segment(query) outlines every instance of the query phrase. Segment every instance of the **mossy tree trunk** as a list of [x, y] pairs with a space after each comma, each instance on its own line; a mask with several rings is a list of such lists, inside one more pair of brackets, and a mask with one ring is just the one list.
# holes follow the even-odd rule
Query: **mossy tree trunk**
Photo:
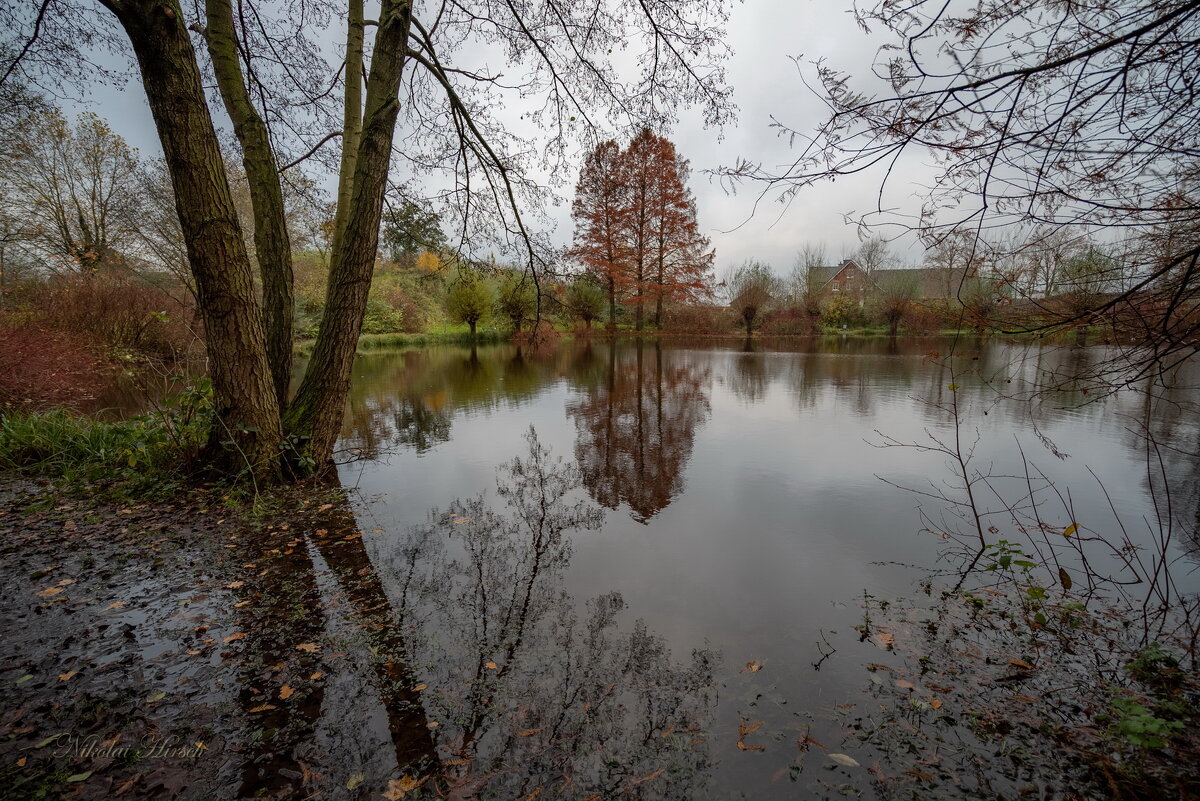
[[279, 410], [286, 408], [290, 381], [293, 350], [294, 299], [291, 248], [277, 163], [270, 141], [267, 127], [252, 102], [240, 64], [231, 0], [206, 0], [206, 38], [220, 92], [243, 152], [243, 163], [248, 181], [254, 220], [254, 243], [262, 280], [266, 349]]
[[325, 309], [308, 368], [284, 419], [290, 434], [302, 440], [306, 465], [320, 468], [331, 462], [333, 449], [342, 422], [345, 400], [348, 395], [357, 341], [365, 311], [374, 267], [393, 136], [400, 106], [397, 96], [403, 71], [412, 10], [411, 0], [383, 0], [367, 83], [360, 143], [355, 162], [344, 234], [333, 250]]
[[263, 316], [255, 296], [252, 272], [224, 168], [218, 140], [206, 102], [195, 53], [177, 0], [101, 0], [120, 22], [132, 44], [175, 192], [177, 209], [204, 324], [217, 420], [210, 437], [209, 460], [216, 468], [233, 474], [249, 468], [260, 481], [278, 478], [281, 437], [280, 418], [264, 342]]

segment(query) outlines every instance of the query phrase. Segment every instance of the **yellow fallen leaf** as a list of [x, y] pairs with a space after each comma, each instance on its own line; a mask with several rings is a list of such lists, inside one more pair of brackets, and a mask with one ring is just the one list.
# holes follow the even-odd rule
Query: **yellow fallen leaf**
[[224, 589], [237, 589], [245, 585], [245, 581], [237, 581], [231, 582], [223, 586]]
[[63, 579], [57, 583], [57, 587], [58, 586], [64, 587], [76, 583], [76, 580], [72, 579]]
[[541, 731], [540, 727], [535, 729], [529, 729], [521, 730], [517, 732], [517, 736], [522, 737], [526, 737], [531, 736], [540, 732]]
[[498, 665], [494, 661], [490, 661], [485, 663], [485, 667], [492, 670], [498, 670]]
[[871, 640], [880, 648], [886, 650], [891, 650], [894, 645], [894, 635], [890, 633], [881, 631], [875, 631], [872, 635]]
[[68, 681], [78, 673], [78, 670], [73, 670], [58, 675], [59, 681]]
[[27, 757], [22, 757], [16, 761], [17, 767], [24, 767], [27, 762]]
[[64, 591], [62, 588], [52, 586], [35, 593], [38, 597], [51, 597]]
[[256, 713], [276, 709], [277, 707], [271, 704], [264, 704], [253, 708], [249, 710], [249, 713]]
[[1065, 537], [1069, 537], [1074, 534], [1078, 531], [1078, 523], [1073, 523], [1065, 529], [1063, 533]]
[[940, 699], [935, 698], [930, 701], [931, 708], [935, 710], [940, 709], [943, 703]]
[[413, 688], [415, 692], [416, 691], [419, 692], [424, 690], [428, 688], [426, 684], [419, 684]]
[[311, 674], [310, 679], [314, 681], [320, 679], [324, 675], [322, 671], [318, 671]]
[[301, 651], [309, 653], [314, 653], [318, 651], [320, 647], [317, 643], [302, 643], [295, 646], [295, 649]]
[[285, 700], [291, 697], [295, 692], [293, 688], [286, 684], [281, 687], [279, 694], [279, 698]]
[[320, 505], [317, 509], [318, 512], [322, 512], [332, 508], [333, 504], [331, 503], [327, 503]]
[[195, 748], [201, 751], [205, 751], [209, 750], [207, 745], [201, 741], [195, 741], [193, 744]]
[[127, 602], [125, 601], [116, 601], [111, 604], [105, 608], [107, 610], [118, 609], [125, 606]]
[[251, 604], [251, 600], [246, 600], [233, 604], [234, 608], [242, 608]]
[[440, 725], [438, 721], [432, 721], [426, 724], [427, 728], [432, 729], [436, 728]]
[[763, 665], [754, 661], [750, 661], [739, 671], [740, 673], [749, 672], [759, 672], [763, 667]]
[[202, 653], [202, 650], [190, 649], [185, 652], [189, 655], [198, 655]]
[[228, 643], [245, 638], [246, 634], [243, 632], [238, 632], [228, 636], [223, 639], [223, 643]]
[[1009, 663], [1017, 667], [1024, 669], [1030, 670], [1034, 669], [1034, 666], [1022, 660], [1016, 659], [1009, 659]]

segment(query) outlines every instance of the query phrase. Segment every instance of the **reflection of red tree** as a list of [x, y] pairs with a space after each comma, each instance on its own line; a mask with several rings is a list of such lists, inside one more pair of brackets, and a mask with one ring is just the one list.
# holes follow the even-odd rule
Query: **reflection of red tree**
[[637, 341], [634, 359], [618, 364], [616, 345], [610, 344], [607, 381], [585, 399], [568, 405], [568, 412], [575, 420], [577, 432], [576, 457], [582, 470], [585, 485], [596, 502], [614, 510], [624, 501], [639, 522], [645, 522], [667, 506], [683, 487], [683, 472], [692, 450], [696, 425], [706, 419], [709, 411], [708, 387], [710, 372], [685, 363], [672, 363], [656, 343], [651, 360], [646, 357], [644, 343]]

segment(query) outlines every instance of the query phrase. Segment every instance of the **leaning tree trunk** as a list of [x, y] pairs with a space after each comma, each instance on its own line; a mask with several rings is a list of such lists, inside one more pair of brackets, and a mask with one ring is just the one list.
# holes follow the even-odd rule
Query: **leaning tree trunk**
[[255, 298], [251, 268], [226, 176], [218, 141], [206, 103], [195, 53], [177, 0], [101, 0], [119, 19], [132, 44], [175, 192], [176, 204], [205, 330], [216, 415], [206, 456], [216, 468], [233, 473], [249, 468], [260, 481], [278, 476], [281, 424], [265, 348], [261, 310]]
[[395, 126], [400, 106], [397, 96], [401, 80], [411, 16], [411, 0], [384, 0], [381, 9], [366, 94], [365, 111], [344, 234], [332, 255], [326, 303], [314, 349], [303, 380], [284, 419], [289, 433], [302, 443], [302, 467], [322, 469], [330, 463], [348, 395], [357, 342], [366, 307], [377, 251], [381, 214]]
[[286, 408], [292, 364], [294, 304], [291, 249], [277, 164], [266, 125], [251, 101], [239, 60], [231, 0], [208, 0], [206, 4], [207, 29], [206, 37], [219, 89], [243, 152], [243, 163], [248, 181], [253, 212], [255, 249], [261, 273], [266, 335], [266, 349], [279, 410]]

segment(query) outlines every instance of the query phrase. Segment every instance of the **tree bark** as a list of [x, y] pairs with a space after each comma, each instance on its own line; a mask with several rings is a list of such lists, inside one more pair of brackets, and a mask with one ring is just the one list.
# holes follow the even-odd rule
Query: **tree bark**
[[101, 0], [118, 18], [133, 47], [175, 192], [178, 213], [204, 323], [217, 418], [210, 436], [206, 457], [217, 468], [234, 474], [248, 467], [259, 481], [278, 478], [281, 428], [265, 347], [261, 310], [255, 298], [251, 268], [222, 161], [219, 144], [205, 99], [195, 53], [177, 0]]
[[383, 0], [367, 85], [364, 121], [355, 167], [344, 236], [332, 253], [329, 284], [320, 329], [306, 373], [284, 419], [290, 434], [302, 440], [302, 462], [321, 470], [330, 463], [348, 395], [357, 342], [366, 306], [376, 257], [383, 200], [395, 126], [400, 106], [397, 96], [403, 71], [411, 16], [412, 0]]
[[206, 0], [207, 31], [206, 38], [220, 92], [243, 152], [243, 163], [248, 181], [254, 220], [254, 243], [262, 279], [266, 350], [279, 410], [286, 409], [291, 373], [294, 313], [293, 274], [290, 243], [278, 168], [265, 123], [252, 103], [240, 64], [232, 8], [230, 0]]
[[335, 251], [340, 248], [345, 232], [353, 195], [353, 183], [362, 135], [363, 118], [362, 77], [364, 65], [364, 50], [365, 28], [363, 0], [348, 0], [346, 55], [344, 70], [344, 93], [342, 146], [332, 247]]

